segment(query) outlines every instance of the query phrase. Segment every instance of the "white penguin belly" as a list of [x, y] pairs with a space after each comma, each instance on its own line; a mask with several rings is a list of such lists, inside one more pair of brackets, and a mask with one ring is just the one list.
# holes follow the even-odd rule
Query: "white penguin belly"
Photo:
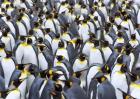
[[39, 62], [39, 66], [41, 70], [47, 70], [48, 68], [48, 63], [45, 58], [43, 54], [44, 53], [39, 53], [38, 58]]
[[5, 83], [5, 87], [8, 88], [10, 80], [11, 77], [15, 69], [15, 64], [12, 59], [4, 59], [6, 58], [2, 59], [1, 64], [2, 62], [2, 66], [4, 73]]

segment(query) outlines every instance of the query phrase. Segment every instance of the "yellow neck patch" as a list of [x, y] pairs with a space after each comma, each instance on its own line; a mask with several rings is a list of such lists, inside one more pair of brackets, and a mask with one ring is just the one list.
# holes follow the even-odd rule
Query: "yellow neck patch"
[[132, 82], [130, 86], [135, 88], [139, 88], [140, 90], [140, 84], [133, 83]]

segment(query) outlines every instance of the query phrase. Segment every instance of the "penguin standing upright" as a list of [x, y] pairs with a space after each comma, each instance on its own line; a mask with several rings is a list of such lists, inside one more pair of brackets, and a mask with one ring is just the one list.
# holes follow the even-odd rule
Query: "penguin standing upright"
[[88, 61], [85, 56], [84, 54], [80, 54], [79, 56], [80, 57], [76, 59], [73, 65], [73, 71], [76, 72], [80, 72], [81, 74], [80, 81], [81, 79], [81, 88], [86, 88], [86, 78], [88, 67]]
[[105, 62], [107, 62], [109, 58], [113, 51], [111, 49], [109, 45], [109, 42], [108, 41], [104, 41], [103, 45], [102, 50], [104, 57]]
[[3, 33], [2, 38], [1, 36], [1, 40], [4, 44], [5, 43], [6, 46], [5, 47], [6, 50], [9, 51], [13, 51], [13, 49], [15, 45], [15, 39], [11, 33], [10, 35], [10, 29], [8, 27]]
[[12, 54], [11, 52], [7, 52], [6, 55], [6, 57], [1, 60], [1, 66], [3, 70], [4, 74], [5, 84], [5, 88], [8, 89], [10, 82], [11, 77], [13, 73], [16, 68], [16, 65], [15, 61], [11, 58]]
[[95, 45], [92, 49], [91, 47], [89, 59], [89, 64], [90, 66], [94, 64], [101, 64], [102, 66], [103, 62], [103, 59], [102, 54], [100, 50], [101, 49], [96, 48], [99, 47], [99, 41], [97, 39], [94, 44]]
[[80, 36], [83, 40], [83, 42], [84, 42], [89, 39], [89, 28], [90, 30], [88, 23], [87, 25], [87, 21], [85, 19], [82, 24], [79, 25], [79, 30], [78, 31]]
[[25, 26], [21, 21], [22, 21], [22, 16], [21, 14], [18, 18], [16, 23], [18, 27], [19, 32], [19, 36], [27, 36], [27, 30]]
[[6, 57], [5, 44], [4, 43], [0, 43], [0, 60], [5, 57]]
[[37, 53], [37, 49], [32, 45], [32, 39], [28, 38], [27, 41], [27, 43], [22, 47], [24, 47], [23, 51], [24, 50], [23, 56], [21, 62], [22, 60], [22, 64], [26, 64], [31, 63], [35, 65], [38, 65]]

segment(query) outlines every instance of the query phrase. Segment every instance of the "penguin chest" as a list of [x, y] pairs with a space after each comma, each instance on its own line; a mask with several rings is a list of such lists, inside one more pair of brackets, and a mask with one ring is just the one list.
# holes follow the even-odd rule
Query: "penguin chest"
[[2, 66], [4, 73], [5, 83], [5, 87], [8, 88], [10, 80], [11, 77], [15, 69], [15, 64], [12, 59], [8, 59], [4, 58], [3, 60], [2, 58], [1, 64], [2, 62]]
[[32, 46], [28, 45], [30, 46], [26, 46], [24, 49], [24, 53], [23, 57], [24, 55], [23, 59], [23, 63], [26, 64], [30, 63], [35, 64], [37, 64], [37, 60], [35, 52]]
[[0, 49], [0, 60], [5, 57], [6, 57], [6, 53], [4, 49]]
[[56, 53], [56, 55], [60, 56], [59, 55], [65, 56], [64, 57], [68, 60], [69, 60], [68, 53], [66, 49], [58, 49]]
[[73, 68], [74, 72], [80, 71], [86, 69], [88, 67], [87, 62], [87, 60], [81, 61], [79, 59], [75, 59], [77, 60], [74, 62]]
[[19, 35], [26, 36], [27, 36], [26, 29], [24, 25], [20, 22], [17, 22], [19, 33]]
[[90, 55], [90, 49], [94, 47], [94, 44], [89, 42], [87, 42], [83, 48], [83, 53], [88, 56]]
[[23, 19], [28, 30], [28, 32], [31, 28], [29, 19], [25, 16], [24, 15]]
[[12, 50], [11, 47], [10, 37], [3, 37], [2, 36], [1, 41], [5, 44], [6, 50], [11, 51]]
[[103, 64], [103, 60], [102, 57], [101, 52], [97, 49], [92, 48], [90, 51], [89, 63], [90, 65], [95, 64]]
[[21, 94], [21, 99], [25, 99], [27, 90], [27, 79], [26, 79], [19, 85], [18, 89], [20, 90]]
[[60, 40], [55, 39], [57, 40], [54, 39], [51, 44], [52, 45], [53, 55], [55, 53], [58, 47], [58, 44]]
[[54, 24], [52, 20], [47, 20], [45, 24], [45, 28], [50, 28], [55, 34], [55, 29]]
[[49, 35], [45, 35], [45, 39], [49, 41], [50, 45], [52, 41], [52, 39]]
[[41, 70], [45, 70], [48, 69], [48, 63], [43, 54], [44, 53], [39, 53], [38, 58], [39, 62], [39, 66]]
[[19, 90], [15, 90], [11, 92], [7, 95], [6, 99], [12, 99], [10, 98], [15, 99], [21, 99], [20, 95], [20, 91]]
[[64, 33], [62, 36], [62, 39], [68, 41], [72, 40], [71, 39], [69, 34]]
[[113, 86], [117, 89], [118, 88], [127, 93], [128, 87], [128, 86], [125, 74], [119, 73], [121, 72], [118, 72], [114, 73], [111, 77], [111, 82]]
[[13, 34], [16, 35], [16, 31], [13, 24], [10, 22], [6, 22], [6, 23], [9, 27]]
[[112, 53], [111, 49], [107, 47], [108, 48], [102, 48], [102, 49], [104, 55], [105, 61], [107, 61]]

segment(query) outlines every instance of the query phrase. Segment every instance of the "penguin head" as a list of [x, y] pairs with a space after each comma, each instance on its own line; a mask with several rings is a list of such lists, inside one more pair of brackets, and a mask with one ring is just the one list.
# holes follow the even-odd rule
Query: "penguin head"
[[60, 38], [60, 34], [56, 34], [55, 36], [57, 40], [58, 39]]
[[123, 64], [123, 57], [121, 55], [117, 60], [118, 65], [119, 64]]
[[6, 51], [6, 58], [8, 58], [12, 57], [12, 52], [10, 51]]
[[123, 32], [118, 32], [118, 35], [116, 35], [120, 38], [123, 36], [122, 33]]
[[109, 42], [107, 41], [105, 41], [102, 43], [103, 47], [108, 47], [109, 46]]
[[0, 43], [0, 49], [4, 49], [5, 48], [5, 44], [4, 43]]
[[46, 28], [45, 30], [46, 34], [50, 33], [51, 31], [51, 29], [50, 28]]
[[26, 40], [26, 37], [24, 36], [20, 36], [20, 40], [23, 42], [27, 41]]
[[59, 49], [60, 48], [64, 48], [65, 47], [64, 42], [60, 41], [58, 44]]
[[32, 44], [32, 39], [31, 38], [27, 38], [27, 43], [28, 45]]
[[24, 68], [24, 64], [18, 64], [16, 67], [17, 69], [22, 71]]
[[81, 77], [81, 72], [79, 70], [77, 73], [76, 71], [73, 75], [74, 77], [79, 78]]
[[73, 82], [70, 80], [66, 80], [65, 82], [65, 86], [68, 86], [66, 87], [71, 88]]
[[4, 99], [5, 99], [8, 94], [8, 91], [0, 91], [0, 97]]
[[29, 34], [31, 37], [34, 33], [34, 30], [30, 29], [32, 30], [29, 30]]
[[39, 23], [37, 22], [35, 22], [34, 25], [35, 28], [38, 28], [39, 27]]
[[132, 34], [131, 37], [132, 40], [136, 40], [136, 35], [134, 34]]
[[91, 33], [88, 35], [90, 36], [89, 41], [93, 43], [94, 39], [96, 38], [95, 34]]
[[94, 40], [94, 46], [97, 47], [99, 46], [99, 40]]
[[126, 73], [127, 71], [127, 66], [126, 65], [122, 65], [121, 69], [119, 70], [123, 73]]
[[42, 37], [40, 37], [39, 36], [38, 41], [40, 44], [44, 42], [42, 41], [44, 41]]
[[55, 84], [55, 91], [60, 92], [64, 89], [62, 87], [60, 84]]
[[19, 86], [22, 82], [22, 80], [18, 79], [14, 80], [12, 83], [16, 89], [17, 88], [19, 87]]
[[11, 17], [9, 16], [6, 17], [7, 21], [10, 21]]
[[79, 56], [79, 58], [82, 62], [83, 61], [87, 58], [86, 57], [85, 55], [81, 53]]
[[108, 79], [103, 75], [105, 74], [101, 73], [98, 73], [95, 78], [99, 83], [101, 83], [105, 81], [106, 80]]
[[46, 78], [47, 74], [47, 70], [43, 70], [45, 71], [41, 71], [40, 74], [41, 78]]
[[57, 57], [56, 55], [56, 59], [60, 62], [65, 59], [64, 58], [62, 55], [58, 55]]
[[105, 73], [110, 74], [111, 72], [111, 71], [110, 67], [106, 64], [105, 64], [102, 69], [102, 72]]
[[9, 32], [5, 31], [1, 34], [5, 37], [7, 37], [8, 33]]
[[75, 43], [78, 47], [79, 46], [82, 44], [82, 40], [79, 38], [77, 38]]

